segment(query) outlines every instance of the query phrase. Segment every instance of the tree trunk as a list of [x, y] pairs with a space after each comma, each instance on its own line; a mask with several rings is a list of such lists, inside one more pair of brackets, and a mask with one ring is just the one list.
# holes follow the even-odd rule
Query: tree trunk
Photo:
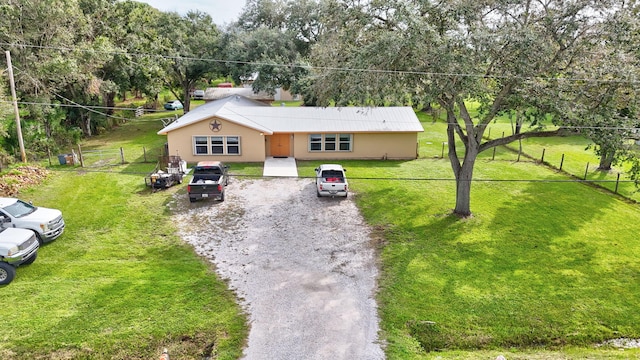
[[454, 211], [455, 214], [462, 217], [467, 217], [471, 215], [470, 204], [471, 185], [472, 183], [475, 161], [477, 157], [477, 153], [471, 155], [471, 152], [468, 152], [464, 159], [462, 165], [458, 170], [456, 176], [456, 205]]
[[615, 150], [601, 150], [600, 161], [598, 168], [598, 170], [608, 171], [612, 169], [612, 164], [615, 158]]
[[465, 143], [465, 155], [461, 164], [456, 149], [456, 135], [455, 114], [447, 108], [447, 116], [449, 124], [447, 128], [448, 140], [448, 154], [456, 180], [456, 202], [454, 214], [463, 217], [467, 217], [471, 215], [470, 202], [471, 187], [474, 167], [479, 151], [478, 143], [474, 137], [467, 135], [463, 142]]
[[91, 116], [86, 114], [82, 114], [80, 115], [81, 121], [81, 127], [83, 132], [85, 136], [90, 137], [92, 136], [91, 123]]
[[105, 106], [107, 107], [106, 112], [107, 115], [112, 115], [114, 114], [115, 102], [115, 98], [116, 94], [115, 92], [111, 92], [105, 95]]
[[183, 83], [184, 100], [183, 104], [184, 108], [184, 114], [188, 113], [190, 110], [191, 90], [194, 84], [194, 81], [185, 80]]

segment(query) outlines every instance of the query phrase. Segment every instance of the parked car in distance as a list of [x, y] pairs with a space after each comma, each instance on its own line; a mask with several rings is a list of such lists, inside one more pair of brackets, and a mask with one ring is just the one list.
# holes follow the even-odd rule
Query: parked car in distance
[[341, 196], [348, 197], [348, 184], [345, 172], [347, 171], [341, 165], [335, 164], [323, 164], [316, 168], [316, 188], [318, 197], [325, 196]]
[[164, 108], [167, 110], [176, 110], [183, 109], [183, 104], [178, 100], [173, 100], [164, 104]]
[[62, 214], [60, 210], [41, 207], [37, 207], [31, 204], [15, 198], [0, 198], [0, 226], [4, 228], [20, 228], [30, 230], [35, 233], [37, 239], [40, 244], [54, 240], [64, 233], [65, 223]]
[[203, 90], [195, 90], [193, 93], [193, 99], [202, 100], [203, 100], [205, 95], [205, 91]]
[[38, 241], [34, 232], [25, 229], [15, 228], [0, 228], [0, 285], [7, 285], [14, 279], [16, 272], [16, 267], [33, 263], [37, 257], [37, 251], [39, 247]]

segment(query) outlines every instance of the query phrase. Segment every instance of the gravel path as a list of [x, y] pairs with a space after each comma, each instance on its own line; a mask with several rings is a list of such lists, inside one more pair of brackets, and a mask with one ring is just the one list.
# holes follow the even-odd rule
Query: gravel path
[[197, 252], [214, 262], [220, 276], [229, 281], [230, 286], [237, 294], [249, 315], [251, 328], [243, 359], [250, 360], [281, 359], [384, 359], [384, 353], [378, 341], [378, 321], [376, 304], [374, 299], [377, 273], [376, 258], [369, 230], [351, 199], [327, 198], [316, 198], [314, 181], [307, 179], [279, 178], [263, 180], [233, 180], [227, 189], [226, 200], [221, 203], [209, 200], [190, 204], [184, 194], [177, 196], [173, 204], [182, 239], [193, 245]]

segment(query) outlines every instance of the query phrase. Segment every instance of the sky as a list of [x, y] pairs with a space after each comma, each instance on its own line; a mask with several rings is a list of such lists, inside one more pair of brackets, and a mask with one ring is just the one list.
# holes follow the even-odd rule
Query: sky
[[224, 25], [236, 20], [244, 7], [246, 0], [137, 0], [148, 4], [153, 7], [165, 12], [170, 11], [175, 11], [182, 15], [186, 14], [188, 10], [198, 10], [209, 14], [217, 25]]

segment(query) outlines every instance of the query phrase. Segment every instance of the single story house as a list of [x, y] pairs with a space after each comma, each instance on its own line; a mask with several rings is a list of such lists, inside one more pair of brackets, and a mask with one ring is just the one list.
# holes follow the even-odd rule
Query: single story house
[[258, 101], [263, 102], [267, 104], [271, 104], [275, 99], [274, 95], [270, 94], [266, 92], [261, 92], [255, 93], [251, 87], [210, 87], [205, 90], [204, 100], [207, 102], [220, 100], [232, 96], [239, 96]]
[[235, 95], [204, 104], [194, 109], [159, 131], [158, 135], [166, 135], [169, 155], [178, 155], [189, 163], [207, 160], [219, 160], [227, 162], [262, 162], [268, 157], [292, 157], [301, 160], [380, 159], [416, 159], [418, 150], [418, 133], [425, 131], [411, 107], [275, 107], [244, 97]]
[[244, 87], [214, 87], [205, 89], [204, 100], [207, 101], [213, 101], [236, 95], [263, 102], [270, 104], [275, 101], [287, 101], [298, 100], [299, 97], [291, 94], [290, 91], [283, 90], [282, 88], [276, 88], [274, 94], [270, 94], [266, 92], [261, 92], [255, 93], [249, 85]]

